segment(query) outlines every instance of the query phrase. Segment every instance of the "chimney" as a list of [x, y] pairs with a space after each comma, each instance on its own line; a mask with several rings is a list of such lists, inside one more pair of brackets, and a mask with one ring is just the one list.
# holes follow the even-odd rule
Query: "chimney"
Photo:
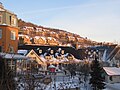
[[0, 3], [0, 8], [4, 8], [1, 2]]

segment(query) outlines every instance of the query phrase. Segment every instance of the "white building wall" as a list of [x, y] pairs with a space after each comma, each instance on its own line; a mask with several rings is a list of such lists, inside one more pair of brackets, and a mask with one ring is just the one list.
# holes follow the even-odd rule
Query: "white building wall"
[[[105, 80], [107, 83], [120, 83], [120, 76], [108, 76], [108, 75], [106, 75]], [[112, 77], [112, 78], [111, 77]], [[111, 78], [111, 79], [110, 78]], [[112, 80], [111, 80], [112, 79]]]

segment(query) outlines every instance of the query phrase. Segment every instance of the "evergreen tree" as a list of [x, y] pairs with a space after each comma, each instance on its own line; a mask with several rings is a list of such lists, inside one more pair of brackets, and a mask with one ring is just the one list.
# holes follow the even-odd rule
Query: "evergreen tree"
[[103, 69], [100, 65], [99, 61], [97, 59], [99, 58], [95, 57], [95, 60], [92, 62], [91, 66], [91, 70], [90, 74], [91, 74], [90, 82], [91, 86], [93, 89], [94, 90], [100, 90], [105, 88], [104, 78], [102, 77]]

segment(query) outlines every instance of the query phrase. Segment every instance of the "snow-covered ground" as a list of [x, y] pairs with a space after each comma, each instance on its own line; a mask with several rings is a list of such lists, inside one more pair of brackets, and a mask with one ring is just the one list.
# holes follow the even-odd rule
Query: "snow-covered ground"
[[[47, 85], [45, 84], [42, 83], [44, 82], [38, 81], [38, 80], [34, 82], [35, 86], [34, 84], [34, 89], [37, 90], [61, 90], [65, 89], [74, 88], [76, 90], [91, 90], [91, 88], [88, 81], [85, 83], [86, 82], [79, 83], [79, 80], [77, 76], [76, 76], [72, 78], [69, 76], [64, 76], [66, 75], [62, 76], [53, 76], [55, 75], [51, 76], [52, 80], [52, 82]], [[112, 84], [106, 83], [106, 89], [103, 90], [120, 90], [120, 83], [116, 83]], [[24, 80], [23, 80], [21, 81], [20, 81], [19, 85], [18, 83], [19, 89], [17, 90], [27, 90], [24, 88], [29, 87], [27, 86], [31, 87], [33, 86], [29, 86], [32, 85], [32, 84], [28, 83], [31, 84], [29, 85], [26, 84]]]
[[103, 90], [120, 90], [120, 83], [116, 83], [112, 84], [106, 83], [106, 89]]
[[[53, 76], [55, 75], [51, 76], [52, 78], [52, 82], [47, 85], [45, 84], [42, 83], [44, 82], [36, 81], [34, 82], [35, 86], [34, 84], [35, 90], [57, 90], [68, 89], [73, 88], [77, 90], [80, 90], [77, 88], [83, 87], [82, 83], [81, 86], [78, 81], [78, 77], [71, 78], [70, 76]], [[29, 85], [25, 84], [27, 83], [31, 83], [29, 82], [27, 82], [23, 80], [24, 81], [22, 81], [17, 85], [19, 86], [19, 90], [25, 90], [25, 88], [29, 86]]]

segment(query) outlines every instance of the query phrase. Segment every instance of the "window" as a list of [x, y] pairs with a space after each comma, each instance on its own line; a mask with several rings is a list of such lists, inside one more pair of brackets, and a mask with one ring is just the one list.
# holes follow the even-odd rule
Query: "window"
[[64, 54], [64, 50], [63, 51], [62, 49], [61, 54]]
[[52, 50], [49, 52], [52, 54], [55, 52]]
[[14, 26], [16, 26], [16, 18], [12, 16], [11, 20], [11, 24]]
[[11, 31], [11, 40], [15, 40], [16, 36], [15, 38], [15, 32], [13, 31]]
[[31, 52], [31, 56], [32, 55], [35, 53]]
[[112, 76], [111, 75], [109, 78], [112, 82], [113, 80]]
[[42, 52], [42, 50], [39, 50], [40, 55]]
[[10, 22], [10, 26], [11, 24], [11, 16], [9, 16]]
[[2, 29], [0, 29], [0, 40], [2, 37]]
[[34, 60], [38, 59], [35, 57], [34, 57], [30, 57]]
[[11, 45], [9, 48], [10, 49], [10, 53], [14, 53], [14, 49]]
[[2, 15], [0, 15], [0, 24], [2, 24]]

